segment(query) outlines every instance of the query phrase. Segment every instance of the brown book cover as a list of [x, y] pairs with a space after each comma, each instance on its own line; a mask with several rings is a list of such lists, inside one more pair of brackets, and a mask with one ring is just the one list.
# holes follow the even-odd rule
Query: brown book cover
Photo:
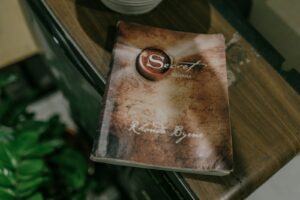
[[118, 34], [113, 51], [111, 70], [105, 95], [99, 135], [95, 141], [91, 159], [96, 161], [116, 164], [193, 173], [225, 175], [232, 171], [232, 141], [230, 129], [228, 92], [224, 38], [222, 34], [198, 34], [174, 31], [131, 23], [118, 22]]

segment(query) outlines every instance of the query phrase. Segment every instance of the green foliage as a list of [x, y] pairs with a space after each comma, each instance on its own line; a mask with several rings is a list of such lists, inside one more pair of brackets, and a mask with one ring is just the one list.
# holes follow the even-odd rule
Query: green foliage
[[11, 74], [1, 74], [0, 77], [0, 88], [3, 88], [13, 83], [17, 80], [17, 77], [15, 75]]
[[58, 168], [58, 172], [61, 177], [64, 177], [63, 182], [64, 180], [64, 184], [69, 186], [68, 189], [72, 192], [77, 190], [83, 187], [85, 183], [87, 176], [86, 178], [86, 173], [88, 169], [87, 163], [85, 158], [80, 154], [76, 151], [72, 149], [64, 149], [59, 155], [53, 158], [53, 162], [54, 162], [56, 166], [60, 166], [60, 168]]
[[34, 194], [34, 195], [29, 197], [29, 198], [26, 199], [29, 200], [43, 200], [43, 196], [39, 193], [38, 193]]
[[87, 159], [79, 152], [73, 148], [64, 141], [65, 126], [59, 120], [58, 116], [54, 116], [47, 121], [38, 121], [34, 119], [34, 115], [26, 111], [27, 105], [34, 99], [35, 93], [34, 93], [20, 102], [15, 102], [10, 97], [3, 95], [2, 88], [14, 82], [17, 78], [13, 76], [0, 76], [0, 200], [18, 199], [33, 200], [41, 200], [47, 197], [54, 199], [84, 199], [89, 186], [87, 179], [88, 177], [88, 168]]
[[[63, 143], [62, 140], [53, 139], [47, 142], [39, 143], [41, 136], [38, 132], [30, 131], [18, 131], [12, 132], [14, 139], [9, 142], [0, 144], [0, 194], [1, 199], [42, 199], [42, 195], [35, 194], [48, 179], [47, 168], [44, 157], [51, 154], [56, 150], [62, 147]], [[38, 149], [42, 149], [42, 151], [38, 153]]]

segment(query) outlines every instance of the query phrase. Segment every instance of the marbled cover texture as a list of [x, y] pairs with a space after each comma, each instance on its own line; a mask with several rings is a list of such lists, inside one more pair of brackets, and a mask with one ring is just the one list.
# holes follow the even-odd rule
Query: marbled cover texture
[[223, 34], [198, 34], [174, 31], [131, 23], [118, 22], [118, 34], [113, 51], [113, 55], [110, 74], [107, 84], [107, 89], [101, 118], [99, 135], [95, 142], [91, 158], [96, 161], [136, 166], [195, 173], [214, 174], [222, 175], [227, 174], [232, 170], [233, 161], [232, 156], [232, 141], [230, 129], [228, 91], [226, 65], [225, 46]]

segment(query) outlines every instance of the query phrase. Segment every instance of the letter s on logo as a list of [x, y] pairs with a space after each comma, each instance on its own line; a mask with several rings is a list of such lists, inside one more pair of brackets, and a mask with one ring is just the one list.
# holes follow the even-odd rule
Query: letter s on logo
[[[164, 57], [156, 54], [151, 54], [148, 59], [147, 62], [146, 66], [149, 67], [156, 69], [161, 69], [164, 65]], [[159, 64], [159, 66], [154, 66], [154, 64]], [[156, 59], [156, 57], [158, 58], [160, 59]]]
[[163, 51], [159, 49], [153, 48], [144, 48], [137, 57], [136, 62], [136, 68], [139, 73], [145, 78], [152, 81], [155, 81], [163, 79], [168, 73], [167, 72], [169, 71], [171, 63], [171, 58]]

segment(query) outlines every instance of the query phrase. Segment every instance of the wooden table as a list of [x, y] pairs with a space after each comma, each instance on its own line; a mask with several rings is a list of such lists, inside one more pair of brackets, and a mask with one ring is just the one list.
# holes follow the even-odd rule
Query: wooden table
[[232, 126], [234, 153], [234, 171], [230, 176], [219, 177], [183, 174], [184, 179], [197, 196], [201, 199], [243, 199], [258, 187], [296, 155], [300, 148], [300, 99], [298, 94], [283, 80], [254, 48], [244, 39], [239, 34], [220, 14], [211, 4], [204, 0], [190, 0], [186, 1], [176, 0], [166, 0], [150, 13], [137, 16], [127, 16], [115, 13], [109, 10], [101, 4], [100, 0], [45, 0], [47, 4], [62, 26], [98, 71], [102, 77], [106, 78], [111, 55], [114, 28], [118, 20], [124, 20], [176, 30], [203, 33], [223, 33], [227, 42], [227, 53], [230, 105], [230, 114]]

